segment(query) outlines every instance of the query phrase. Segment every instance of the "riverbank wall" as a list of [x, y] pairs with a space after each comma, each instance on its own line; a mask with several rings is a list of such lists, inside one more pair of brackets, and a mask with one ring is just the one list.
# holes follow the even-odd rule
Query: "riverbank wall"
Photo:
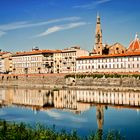
[[49, 89], [47, 88], [59, 89], [63, 88], [78, 89], [99, 89], [121, 91], [127, 91], [131, 90], [136, 91], [140, 91], [140, 79], [138, 78], [132, 77], [114, 78], [104, 78], [106, 77], [98, 78], [94, 78], [90, 77], [80, 78], [71, 77], [65, 78], [66, 74], [45, 74], [47, 75], [42, 74], [38, 74], [36, 75], [0, 75], [0, 87], [23, 87], [36, 88], [44, 88]]

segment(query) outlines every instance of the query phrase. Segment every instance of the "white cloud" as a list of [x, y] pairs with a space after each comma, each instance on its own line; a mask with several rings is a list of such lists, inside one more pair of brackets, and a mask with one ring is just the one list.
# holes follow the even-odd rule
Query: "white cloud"
[[60, 112], [62, 113], [57, 112], [54, 110], [48, 110], [47, 113], [49, 116], [54, 118], [57, 119], [61, 120], [60, 119], [62, 120], [67, 118], [67, 120], [69, 120], [73, 122], [78, 122], [81, 123], [86, 122], [88, 121], [84, 118], [79, 117], [78, 115], [76, 116], [75, 116], [72, 114], [68, 114], [65, 112]]
[[87, 9], [93, 9], [97, 7], [98, 5], [106, 3], [112, 1], [110, 0], [97, 0], [95, 1], [94, 1], [88, 4], [82, 5], [73, 6], [73, 8]]
[[34, 23], [30, 23], [25, 21], [16, 22], [3, 25], [0, 25], [0, 30], [5, 31], [18, 29], [32, 27], [41, 26], [54, 23], [68, 21], [76, 21], [82, 19], [79, 17], [68, 17], [64, 18], [55, 19], [47, 21], [46, 21]]
[[98, 0], [97, 3], [97, 4], [101, 4], [106, 3], [112, 1], [110, 0]]
[[75, 23], [64, 24], [66, 25], [54, 26], [49, 28], [44, 32], [37, 35], [34, 37], [39, 37], [46, 36], [55, 32], [62, 31], [62, 30], [66, 30], [74, 28], [88, 24], [90, 23], [82, 22], [73, 22]]
[[48, 109], [47, 114], [51, 117], [53, 117], [57, 119], [61, 118], [61, 114], [57, 112], [49, 110]]
[[0, 37], [1, 37], [6, 34], [6, 32], [0, 31]]

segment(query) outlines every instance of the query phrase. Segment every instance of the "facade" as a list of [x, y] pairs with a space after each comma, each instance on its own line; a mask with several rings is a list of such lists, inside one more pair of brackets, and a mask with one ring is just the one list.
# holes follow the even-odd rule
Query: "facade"
[[89, 54], [89, 52], [85, 50], [80, 49], [80, 47], [71, 47], [70, 49], [60, 50], [40, 50], [36, 48], [29, 52], [18, 52], [12, 56], [12, 73], [15, 74], [27, 74], [44, 73], [72, 73], [76, 71], [76, 58], [82, 56], [88, 56]]
[[12, 56], [12, 60], [13, 70], [12, 72], [15, 74], [22, 74], [39, 73], [53, 73], [53, 55], [55, 52], [59, 52], [56, 50], [44, 50], [34, 49], [30, 52], [18, 52]]
[[108, 54], [121, 54], [126, 53], [126, 48], [124, 46], [119, 43], [116, 43], [108, 47]]
[[1, 49], [0, 52], [0, 73], [3, 73], [3, 70], [4, 64], [2, 56], [5, 54], [7, 54], [7, 52], [1, 52]]
[[74, 73], [76, 70], [76, 58], [82, 56], [88, 56], [89, 54], [89, 52], [80, 48], [78, 45], [78, 47], [76, 46], [74, 47], [73, 47], [66, 49], [62, 50], [59, 52], [57, 52], [53, 54], [54, 66], [54, 73]]
[[75, 46], [77, 47], [72, 47], [69, 49], [63, 50], [62, 53], [62, 73], [75, 73], [76, 71], [76, 58], [80, 57], [81, 56], [88, 56], [89, 54], [89, 52], [85, 50], [81, 49], [80, 48], [80, 47]]
[[129, 53], [125, 54], [109, 55], [91, 56], [85, 56], [77, 58], [77, 65], [76, 72], [79, 73], [86, 72], [90, 73], [95, 72], [111, 72], [109, 73], [118, 72], [140, 72], [140, 52], [136, 53]]
[[2, 69], [2, 73], [7, 73], [7, 74], [12, 72], [12, 53], [7, 53], [3, 54], [1, 58], [2, 60], [2, 68], [1, 71]]
[[54, 65], [54, 69], [53, 72], [56, 73], [62, 73], [62, 51], [54, 53], [53, 58]]

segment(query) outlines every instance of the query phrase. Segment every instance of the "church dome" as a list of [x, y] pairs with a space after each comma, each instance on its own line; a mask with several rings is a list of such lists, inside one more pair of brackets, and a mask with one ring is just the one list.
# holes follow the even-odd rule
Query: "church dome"
[[135, 38], [130, 44], [128, 50], [129, 51], [135, 52], [136, 51], [140, 51], [140, 41], [137, 34], [136, 34]]

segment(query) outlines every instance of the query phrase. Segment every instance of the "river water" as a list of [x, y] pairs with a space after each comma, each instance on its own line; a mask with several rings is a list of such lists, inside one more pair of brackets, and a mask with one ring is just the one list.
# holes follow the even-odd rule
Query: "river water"
[[124, 137], [125, 135], [127, 139], [140, 139], [140, 92], [116, 92], [112, 91], [92, 90], [63, 90], [55, 91], [36, 89], [32, 89], [6, 88], [8, 89], [0, 88], [0, 106], [1, 104], [0, 113], [0, 119], [4, 119], [8, 121], [23, 122], [27, 123], [34, 126], [37, 122], [48, 126], [52, 128], [55, 124], [56, 130], [61, 131], [59, 130], [64, 129], [69, 132], [74, 129], [77, 130], [78, 134], [82, 136], [85, 136], [89, 134], [93, 131], [102, 130], [105, 134], [109, 130], [119, 130]]

